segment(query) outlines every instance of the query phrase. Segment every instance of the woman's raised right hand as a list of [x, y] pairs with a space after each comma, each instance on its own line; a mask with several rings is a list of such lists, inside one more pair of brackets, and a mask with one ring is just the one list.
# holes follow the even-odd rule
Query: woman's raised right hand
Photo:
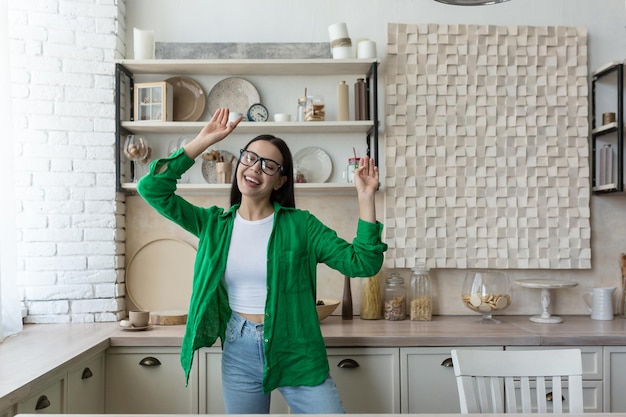
[[234, 121], [230, 122], [228, 121], [229, 113], [229, 109], [225, 108], [221, 108], [216, 110], [211, 119], [203, 128], [197, 136], [191, 142], [184, 146], [184, 151], [191, 159], [195, 159], [197, 157], [208, 148], [224, 139], [226, 137], [235, 129], [242, 119], [241, 115]]

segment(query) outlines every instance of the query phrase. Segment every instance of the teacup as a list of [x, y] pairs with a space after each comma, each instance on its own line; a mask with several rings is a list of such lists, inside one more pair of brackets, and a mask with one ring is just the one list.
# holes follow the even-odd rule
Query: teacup
[[129, 312], [129, 321], [133, 327], [146, 327], [149, 323], [150, 315], [150, 311], [139, 311], [135, 310]]

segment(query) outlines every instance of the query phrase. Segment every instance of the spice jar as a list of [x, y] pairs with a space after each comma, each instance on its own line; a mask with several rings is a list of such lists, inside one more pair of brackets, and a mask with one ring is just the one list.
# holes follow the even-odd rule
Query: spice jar
[[410, 284], [410, 310], [409, 315], [411, 320], [422, 321], [430, 321], [432, 318], [432, 301], [431, 282], [428, 269], [424, 264], [417, 264], [415, 268], [412, 269], [412, 274]]
[[397, 273], [393, 273], [386, 279], [386, 283], [384, 291], [384, 304], [383, 311], [384, 319], [393, 321], [404, 320], [406, 315], [406, 290], [404, 286], [404, 279]]

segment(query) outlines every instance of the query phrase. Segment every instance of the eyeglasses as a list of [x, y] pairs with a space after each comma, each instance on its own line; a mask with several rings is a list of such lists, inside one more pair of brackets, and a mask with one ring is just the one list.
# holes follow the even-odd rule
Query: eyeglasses
[[250, 167], [254, 165], [260, 161], [261, 165], [261, 169], [266, 175], [272, 176], [280, 172], [282, 173], [283, 168], [280, 164], [273, 160], [260, 157], [257, 153], [248, 150], [242, 149], [240, 152], [239, 162], [244, 165]]

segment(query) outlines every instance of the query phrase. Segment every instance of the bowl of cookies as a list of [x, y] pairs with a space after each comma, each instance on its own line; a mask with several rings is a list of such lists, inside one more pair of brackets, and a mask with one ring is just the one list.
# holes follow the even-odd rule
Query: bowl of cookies
[[464, 305], [472, 311], [482, 314], [480, 322], [488, 324], [497, 323], [501, 322], [493, 318], [493, 314], [501, 311], [508, 307], [511, 303], [510, 285], [507, 275], [503, 272], [490, 270], [468, 271], [463, 283], [462, 294], [462, 300]]

